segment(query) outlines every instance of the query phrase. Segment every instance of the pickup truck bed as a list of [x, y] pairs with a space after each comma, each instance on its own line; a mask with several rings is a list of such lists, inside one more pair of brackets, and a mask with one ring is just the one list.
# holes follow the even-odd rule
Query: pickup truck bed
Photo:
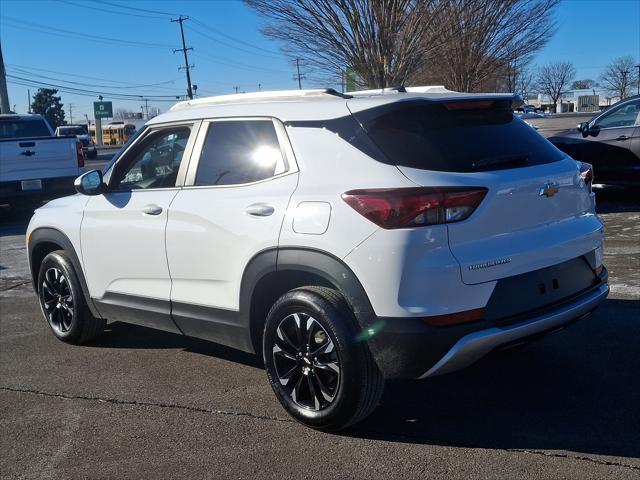
[[[34, 200], [61, 196], [74, 192], [73, 181], [81, 173], [84, 162], [81, 152], [78, 157], [77, 137], [73, 136], [64, 137], [44, 136], [6, 138], [6, 134], [11, 132], [8, 122], [13, 121], [3, 115], [0, 119], [0, 129], [4, 127], [5, 136], [0, 136], [0, 203], [31, 203], [27, 197]], [[28, 122], [46, 122], [43, 117], [35, 116], [27, 117], [39, 117], [39, 119], [29, 119]], [[22, 131], [34, 131], [33, 126]], [[24, 122], [24, 115], [18, 121]], [[52, 132], [47, 123], [47, 130]], [[43, 132], [36, 129], [37, 134]]]

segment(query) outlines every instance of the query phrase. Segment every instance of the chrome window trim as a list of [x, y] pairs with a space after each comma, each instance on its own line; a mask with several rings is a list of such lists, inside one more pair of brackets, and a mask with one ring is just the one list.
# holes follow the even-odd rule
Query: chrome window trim
[[[248, 186], [266, 182], [293, 174], [299, 171], [297, 162], [291, 145], [283, 123], [278, 119], [268, 116], [247, 116], [245, 117], [220, 117], [203, 119], [202, 124], [191, 155], [191, 159], [184, 184], [183, 189], [193, 189], [230, 188]], [[196, 176], [205, 140], [209, 129], [212, 124], [219, 122], [228, 122], [230, 121], [271, 121], [274, 127], [285, 165], [285, 169], [282, 173], [260, 180], [253, 182], [222, 185], [195, 185]]]

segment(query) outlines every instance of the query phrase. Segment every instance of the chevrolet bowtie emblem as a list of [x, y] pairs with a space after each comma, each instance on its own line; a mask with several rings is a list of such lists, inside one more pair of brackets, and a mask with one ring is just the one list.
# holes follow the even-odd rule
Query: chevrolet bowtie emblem
[[555, 185], [551, 184], [545, 184], [544, 186], [539, 189], [539, 196], [543, 196], [548, 197], [554, 196], [560, 190]]

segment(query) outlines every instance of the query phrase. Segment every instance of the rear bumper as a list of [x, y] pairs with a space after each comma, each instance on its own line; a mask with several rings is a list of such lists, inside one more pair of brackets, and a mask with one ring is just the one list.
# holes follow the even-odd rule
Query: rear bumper
[[594, 278], [590, 287], [545, 305], [536, 305], [530, 298], [520, 295], [521, 309], [528, 307], [528, 311], [515, 315], [507, 308], [501, 308], [500, 313], [506, 315], [457, 325], [438, 327], [427, 324], [426, 318], [414, 317], [401, 318], [395, 317], [377, 317], [367, 331], [366, 340], [378, 366], [386, 378], [425, 378], [455, 371], [471, 364], [492, 350], [508, 344], [522, 342], [557, 330], [588, 315], [605, 299], [609, 291], [607, 270], [603, 268], [599, 275]]
[[74, 184], [75, 176], [71, 177], [46, 178], [42, 179], [42, 189], [36, 190], [29, 190], [23, 191], [21, 185], [21, 181], [0, 182], [0, 203], [13, 203], [25, 198], [52, 197], [62, 196], [75, 192]]
[[491, 351], [501, 346], [558, 329], [575, 320], [580, 319], [588, 315], [604, 301], [608, 294], [609, 290], [608, 284], [602, 284], [594, 291], [574, 302], [551, 312], [533, 318], [529, 320], [501, 328], [496, 327], [482, 330], [464, 336], [432, 367], [423, 373], [419, 378], [425, 378], [452, 372], [467, 367]]

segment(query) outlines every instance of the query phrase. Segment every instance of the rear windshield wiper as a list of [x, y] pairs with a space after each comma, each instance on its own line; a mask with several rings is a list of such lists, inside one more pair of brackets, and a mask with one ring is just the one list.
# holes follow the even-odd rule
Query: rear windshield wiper
[[488, 157], [484, 158], [472, 163], [472, 168], [475, 170], [493, 167], [499, 165], [503, 167], [510, 166], [521, 165], [527, 163], [528, 159], [528, 154], [519, 154], [517, 155], [513, 155], [493, 157]]

